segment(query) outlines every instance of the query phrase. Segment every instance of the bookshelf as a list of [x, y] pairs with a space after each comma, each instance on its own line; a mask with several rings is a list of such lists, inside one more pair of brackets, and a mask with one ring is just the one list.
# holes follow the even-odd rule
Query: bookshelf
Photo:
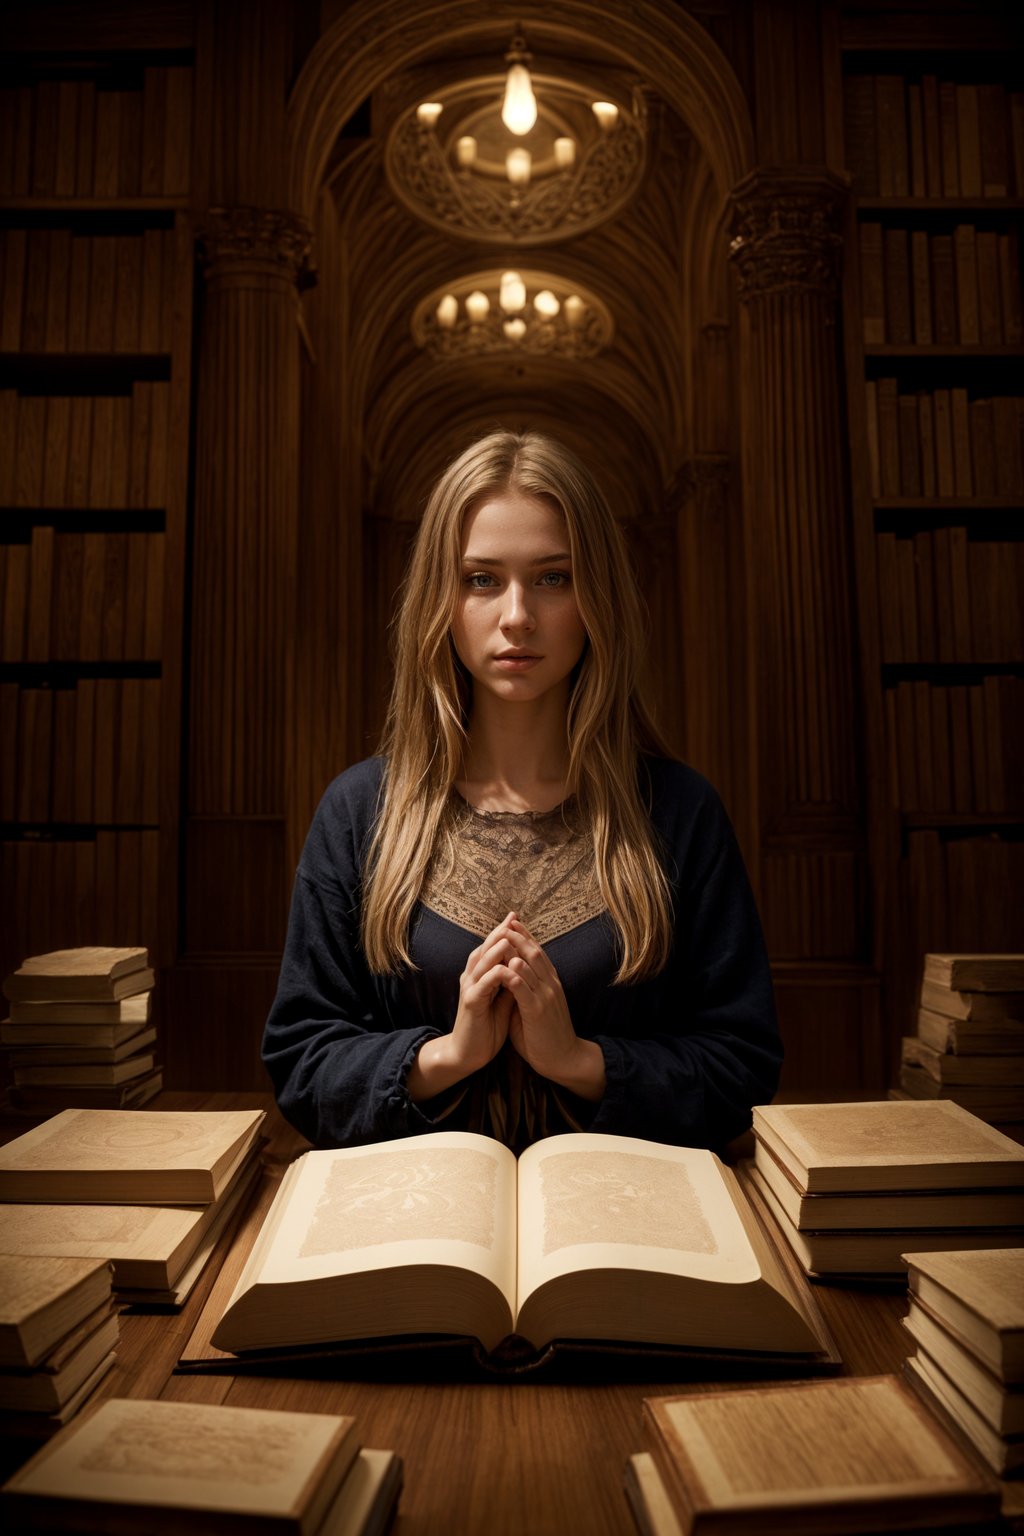
[[85, 943], [146, 944], [158, 965], [173, 958], [177, 922], [182, 666], [193, 254], [188, 208], [193, 62], [190, 50], [10, 58], [0, 73], [0, 728], [0, 882], [11, 905], [2, 925], [0, 968], [9, 972], [27, 952]]
[[842, 24], [843, 154], [852, 185], [844, 307], [849, 427], [866, 694], [882, 740], [876, 797], [882, 862], [877, 949], [886, 984], [889, 1040], [894, 1044], [912, 1017], [921, 955], [927, 950], [1015, 948], [1020, 940], [1012, 895], [1024, 878], [1024, 541], [1024, 407], [1020, 241], [1024, 199], [1024, 82], [1016, 53], [991, 25], [964, 47], [965, 14], [930, 16], [927, 29], [888, 27], [884, 14], [845, 16]]

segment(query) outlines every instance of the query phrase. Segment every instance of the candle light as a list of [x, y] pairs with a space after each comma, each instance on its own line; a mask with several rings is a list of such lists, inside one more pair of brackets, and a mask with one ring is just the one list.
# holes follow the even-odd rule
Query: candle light
[[526, 299], [526, 290], [525, 286], [517, 271], [508, 271], [502, 274], [499, 296], [499, 303], [502, 310], [507, 314], [512, 314], [525, 307]]
[[451, 329], [456, 325], [458, 314], [458, 302], [454, 294], [448, 292], [439, 302], [435, 312], [438, 325], [445, 329]]
[[619, 113], [619, 109], [614, 103], [602, 101], [592, 103], [592, 110], [602, 130], [608, 131], [616, 125]]
[[554, 151], [556, 163], [559, 169], [564, 170], [570, 169], [574, 165], [576, 156], [576, 143], [571, 137], [559, 137], [554, 140]]
[[525, 335], [526, 329], [526, 323], [520, 318], [513, 318], [503, 322], [503, 329], [506, 336], [509, 340], [518, 341]]
[[533, 302], [535, 311], [544, 319], [552, 319], [556, 317], [561, 307], [558, 298], [549, 290], [542, 290], [536, 294]]
[[477, 140], [471, 135], [463, 135], [456, 142], [456, 156], [459, 167], [463, 169], [468, 169], [475, 163], [477, 152]]
[[430, 102], [422, 102], [417, 108], [417, 117], [420, 123], [429, 128], [434, 127], [443, 111], [442, 103]]
[[489, 301], [487, 295], [479, 290], [475, 290], [466, 297], [465, 302], [466, 313], [471, 323], [476, 324], [482, 323], [485, 319], [489, 310]]
[[524, 148], [516, 148], [508, 151], [506, 158], [506, 169], [509, 180], [513, 186], [523, 188], [529, 184], [532, 165], [532, 159], [530, 151]]
[[577, 295], [573, 294], [567, 297], [564, 303], [564, 312], [567, 323], [574, 328], [582, 323], [585, 307], [583, 300]]

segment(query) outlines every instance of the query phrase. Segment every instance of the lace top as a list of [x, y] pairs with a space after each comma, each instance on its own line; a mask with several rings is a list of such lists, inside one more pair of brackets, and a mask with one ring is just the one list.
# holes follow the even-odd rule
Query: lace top
[[546, 812], [479, 811], [454, 793], [455, 821], [451, 849], [439, 848], [428, 871], [420, 899], [427, 908], [483, 939], [513, 909], [538, 943], [545, 944], [595, 917], [605, 908], [598, 884], [591, 835], [583, 823], [574, 798]]

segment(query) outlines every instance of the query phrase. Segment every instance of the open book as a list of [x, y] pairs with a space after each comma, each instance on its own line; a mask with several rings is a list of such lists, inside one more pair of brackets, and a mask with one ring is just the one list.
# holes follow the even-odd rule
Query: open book
[[398, 1336], [439, 1334], [476, 1338], [489, 1353], [514, 1334], [539, 1350], [554, 1340], [619, 1341], [820, 1360], [827, 1349], [805, 1290], [786, 1273], [732, 1175], [710, 1152], [612, 1136], [580, 1134], [551, 1137], [530, 1147], [518, 1161], [503, 1145], [477, 1134], [449, 1132], [348, 1150], [307, 1152], [290, 1167], [212, 1339], [216, 1349], [238, 1353]]

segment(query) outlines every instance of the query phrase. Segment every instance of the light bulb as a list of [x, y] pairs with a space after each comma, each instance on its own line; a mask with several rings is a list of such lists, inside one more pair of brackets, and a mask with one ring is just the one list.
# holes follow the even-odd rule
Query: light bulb
[[525, 335], [526, 329], [526, 323], [520, 318], [513, 318], [503, 322], [503, 329], [504, 333], [509, 340], [518, 341]]
[[417, 108], [417, 117], [420, 123], [429, 128], [434, 127], [443, 111], [442, 103], [430, 102], [423, 102]]
[[457, 140], [455, 145], [457, 162], [460, 168], [467, 169], [475, 163], [477, 152], [477, 140], [471, 135], [464, 135]]
[[526, 290], [525, 286], [517, 271], [507, 271], [502, 274], [499, 295], [499, 303], [502, 310], [507, 314], [512, 314], [525, 307], [526, 299]]
[[616, 125], [619, 114], [619, 109], [614, 103], [602, 101], [592, 102], [592, 110], [602, 130], [610, 130]]
[[565, 320], [572, 327], [576, 327], [582, 323], [585, 307], [583, 300], [577, 295], [573, 294], [567, 297], [564, 303]]
[[524, 148], [515, 148], [508, 151], [506, 157], [506, 171], [509, 180], [514, 187], [524, 188], [529, 184], [532, 164], [532, 157], [530, 151]]
[[522, 63], [512, 63], [508, 72], [501, 116], [503, 122], [510, 132], [520, 136], [529, 132], [536, 122], [537, 106], [528, 69]]
[[471, 323], [478, 324], [484, 321], [490, 308], [489, 300], [486, 294], [479, 290], [475, 290], [466, 297], [465, 302], [466, 313]]
[[559, 137], [554, 140], [554, 151], [556, 163], [559, 169], [565, 170], [570, 168], [574, 165], [576, 156], [576, 143], [571, 137]]
[[458, 314], [458, 301], [454, 294], [448, 292], [439, 302], [435, 312], [438, 325], [445, 329], [451, 329], [456, 325]]
[[558, 315], [561, 306], [558, 298], [549, 290], [542, 290], [534, 296], [533, 304], [535, 311], [544, 319], [552, 319]]

